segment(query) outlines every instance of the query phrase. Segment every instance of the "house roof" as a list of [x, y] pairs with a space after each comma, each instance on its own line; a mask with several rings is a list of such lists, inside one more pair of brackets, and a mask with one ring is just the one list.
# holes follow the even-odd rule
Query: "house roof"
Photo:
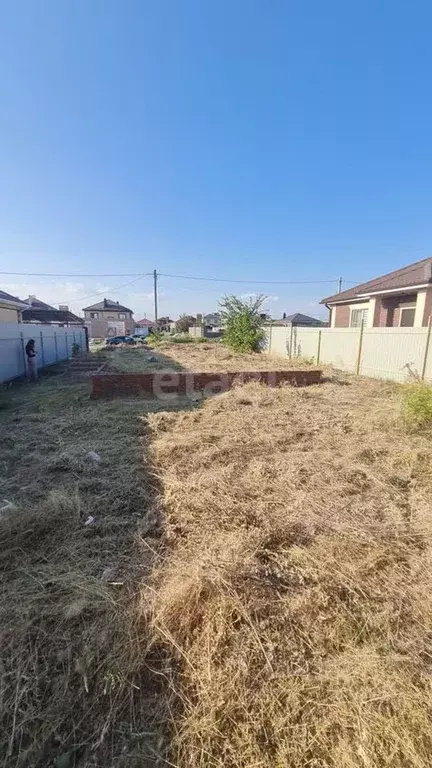
[[22, 310], [22, 318], [24, 322], [57, 323], [84, 324], [84, 319], [77, 316], [68, 310], [61, 310], [38, 299], [34, 296], [29, 297], [22, 302], [28, 307]]
[[55, 310], [57, 309], [53, 306], [41, 301], [34, 296], [32, 296], [27, 299], [23, 300], [23, 303], [26, 304], [33, 309], [38, 310]]
[[63, 310], [58, 310], [46, 304], [47, 308], [35, 308], [33, 305], [22, 311], [22, 318], [24, 322], [56, 323], [84, 324], [84, 319], [73, 314], [72, 312]]
[[363, 294], [404, 288], [428, 283], [432, 283], [432, 256], [402, 268], [360, 284], [344, 291], [325, 298], [321, 300], [320, 304], [338, 302], [357, 298]]
[[155, 325], [155, 321], [151, 321], [145, 318], [144, 318], [140, 320], [135, 322], [135, 325], [138, 327], [152, 327]]
[[19, 298], [8, 293], [4, 291], [0, 290], [0, 301], [9, 302], [7, 303], [12, 303], [20, 307], [24, 306], [24, 302], [19, 299]]
[[287, 324], [285, 325], [294, 324], [325, 324], [322, 320], [297, 312], [277, 320], [273, 321], [275, 325], [276, 324]]
[[111, 310], [125, 312], [132, 312], [132, 310], [116, 302], [109, 299], [104, 298], [103, 301], [97, 303], [93, 305], [83, 308], [83, 311], [109, 311]]

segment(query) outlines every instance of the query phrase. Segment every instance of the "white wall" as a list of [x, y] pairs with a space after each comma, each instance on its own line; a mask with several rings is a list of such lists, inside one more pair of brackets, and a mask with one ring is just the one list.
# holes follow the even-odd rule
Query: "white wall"
[[28, 340], [35, 339], [36, 358], [38, 369], [69, 358], [72, 354], [72, 347], [74, 343], [79, 344], [82, 351], [86, 351], [85, 329], [78, 327], [58, 327], [42, 324], [18, 323], [0, 323], [0, 384], [19, 377], [26, 373], [26, 365], [25, 346]]
[[[409, 378], [408, 366], [413, 371], [421, 375], [426, 357], [425, 378], [432, 381], [432, 335], [429, 340], [429, 348], [426, 356], [428, 328], [373, 328], [365, 327], [363, 331], [359, 373], [363, 375], [403, 382]], [[330, 363], [343, 370], [350, 372], [356, 372], [360, 341], [360, 328], [294, 328], [291, 357], [299, 356], [311, 359], [316, 363], [319, 349], [319, 363]], [[267, 351], [286, 355], [290, 354], [289, 328], [272, 327], [270, 344], [270, 329], [266, 328]]]

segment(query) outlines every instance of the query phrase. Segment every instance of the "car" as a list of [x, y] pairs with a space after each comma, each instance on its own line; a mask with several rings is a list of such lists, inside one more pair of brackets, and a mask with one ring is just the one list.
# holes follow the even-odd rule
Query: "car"
[[105, 339], [105, 344], [108, 345], [130, 344], [134, 344], [135, 343], [135, 339], [130, 336], [117, 336], [113, 337], [109, 337]]

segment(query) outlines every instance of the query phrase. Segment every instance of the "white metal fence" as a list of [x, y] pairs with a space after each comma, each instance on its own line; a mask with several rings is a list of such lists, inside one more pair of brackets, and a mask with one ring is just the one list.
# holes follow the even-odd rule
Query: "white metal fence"
[[28, 340], [35, 339], [36, 357], [38, 368], [42, 368], [71, 357], [73, 344], [79, 344], [81, 350], [86, 351], [86, 340], [84, 328], [76, 327], [58, 327], [49, 325], [24, 323], [20, 324], [0, 324], [0, 384], [19, 377], [26, 373], [26, 363], [25, 346]]
[[408, 328], [404, 327], [388, 328], [312, 328], [271, 326], [266, 328], [266, 346], [269, 351], [292, 357], [300, 356], [311, 359], [316, 363], [330, 363], [343, 370], [372, 377], [394, 380], [400, 382], [407, 380], [411, 371], [432, 382], [432, 349], [431, 328]]

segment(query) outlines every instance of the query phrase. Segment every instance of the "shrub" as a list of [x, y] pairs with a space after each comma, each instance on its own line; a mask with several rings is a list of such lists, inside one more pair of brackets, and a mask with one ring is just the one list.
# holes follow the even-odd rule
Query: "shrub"
[[432, 425], [432, 387], [424, 382], [418, 382], [407, 385], [405, 391], [403, 401], [403, 410], [405, 419], [408, 425], [412, 427], [419, 428]]
[[161, 331], [154, 329], [146, 338], [147, 344], [152, 347], [156, 346], [160, 343], [165, 339], [165, 334]]
[[183, 315], [176, 321], [176, 333], [187, 333], [190, 326], [196, 324], [196, 320], [193, 316]]
[[224, 328], [223, 339], [226, 344], [236, 351], [241, 352], [250, 352], [259, 351], [262, 342], [264, 337], [263, 324], [263, 319], [260, 314], [260, 309], [265, 298], [263, 294], [245, 301], [235, 296], [224, 296], [220, 303], [221, 309], [221, 313], [224, 323]]
[[72, 344], [72, 356], [74, 357], [81, 353], [81, 349], [80, 344], [75, 342], [75, 343]]

